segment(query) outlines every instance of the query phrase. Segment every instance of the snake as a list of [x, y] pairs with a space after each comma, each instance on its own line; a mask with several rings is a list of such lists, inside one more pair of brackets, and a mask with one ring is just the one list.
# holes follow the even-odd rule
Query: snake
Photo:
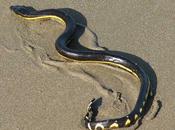
[[20, 5], [13, 5], [15, 6], [10, 6], [11, 11], [15, 13], [17, 15], [25, 19], [30, 20], [36, 20], [49, 19], [54, 20], [65, 26], [64, 32], [59, 36], [55, 43], [55, 47], [58, 53], [65, 58], [74, 61], [80, 62], [105, 64], [115, 66], [120, 68], [130, 73], [134, 76], [138, 78], [140, 82], [140, 88], [137, 100], [134, 107], [129, 114], [123, 115], [125, 116], [110, 119], [106, 119], [98, 120], [94, 119], [93, 114], [94, 116], [94, 110], [92, 106], [92, 105], [94, 101], [93, 99], [88, 106], [87, 114], [84, 117], [84, 126], [90, 130], [106, 130], [106, 129], [110, 130], [118, 128], [127, 127], [129, 127], [137, 122], [140, 118], [144, 116], [144, 111], [146, 108], [146, 103], [148, 102], [148, 98], [151, 93], [151, 88], [150, 83], [151, 81], [149, 76], [145, 69], [139, 65], [135, 60], [135, 62], [126, 57], [119, 53], [112, 54], [103, 50], [95, 50], [89, 49], [84, 51], [75, 49], [72, 49], [68, 46], [71, 42], [77, 29], [78, 24], [76, 22], [74, 18], [73, 18], [64, 11], [60, 9], [51, 9], [37, 10], [32, 7], [28, 6]]

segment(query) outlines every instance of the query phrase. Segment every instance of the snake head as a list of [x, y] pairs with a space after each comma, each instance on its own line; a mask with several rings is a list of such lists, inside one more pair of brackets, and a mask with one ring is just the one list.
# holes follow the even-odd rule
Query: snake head
[[14, 6], [10, 6], [10, 9], [17, 14], [23, 16], [31, 15], [35, 12], [37, 11], [32, 7], [28, 6], [24, 6], [16, 5]]

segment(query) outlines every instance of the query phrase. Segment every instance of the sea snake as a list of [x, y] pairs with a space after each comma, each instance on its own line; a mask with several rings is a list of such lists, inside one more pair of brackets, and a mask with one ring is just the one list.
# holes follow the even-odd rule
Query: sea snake
[[118, 53], [112, 54], [108, 52], [100, 50], [93, 50], [89, 49], [85, 51], [75, 50], [68, 47], [68, 46], [73, 38], [75, 31], [77, 27], [77, 24], [73, 18], [69, 15], [60, 9], [35, 10], [34, 8], [25, 6], [21, 6], [17, 5], [18, 6], [11, 6], [10, 8], [14, 13], [23, 18], [29, 20], [51, 19], [56, 21], [66, 26], [64, 32], [59, 37], [56, 41], [55, 45], [56, 49], [58, 52], [60, 54], [64, 57], [70, 59], [74, 61], [83, 62], [88, 62], [106, 64], [114, 66], [116, 66], [125, 70], [137, 77], [140, 81], [140, 89], [138, 97], [135, 106], [131, 112], [123, 117], [111, 119], [99, 120], [100, 121], [95, 120], [93, 116], [94, 110], [91, 105], [92, 105], [93, 101], [89, 104], [88, 111], [84, 118], [85, 127], [89, 129], [90, 130], [99, 130], [112, 129], [124, 127], [128, 127], [135, 123], [139, 118], [143, 116], [143, 113], [146, 105], [145, 105], [148, 100], [148, 94], [149, 96], [151, 90], [150, 83], [150, 78], [146, 72], [143, 67], [139, 66], [138, 63], [134, 62], [129, 59]]

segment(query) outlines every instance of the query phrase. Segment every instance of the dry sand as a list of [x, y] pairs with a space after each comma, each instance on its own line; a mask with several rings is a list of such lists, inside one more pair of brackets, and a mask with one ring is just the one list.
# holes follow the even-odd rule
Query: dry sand
[[[137, 98], [139, 87], [138, 79], [118, 68], [114, 68], [95, 64], [84, 64], [67, 62], [57, 54], [54, 45], [55, 40], [62, 32], [65, 28], [53, 21], [39, 21], [31, 22], [23, 20], [17, 17], [9, 10], [9, 6], [18, 4], [32, 6], [37, 9], [58, 8], [71, 8], [80, 12], [86, 17], [88, 26], [92, 31], [96, 33], [97, 37], [89, 30], [87, 29], [81, 38], [79, 43], [94, 49], [102, 49], [96, 43], [113, 51], [118, 50], [133, 54], [139, 56], [151, 65], [157, 75], [157, 92], [153, 106], [149, 112], [145, 117], [142, 124], [137, 130], [174, 130], [175, 126], [174, 122], [175, 118], [175, 103], [174, 99], [175, 91], [175, 81], [174, 77], [175, 69], [175, 43], [175, 1], [170, 0], [168, 1], [161, 0], [157, 1], [150, 0], [146, 1], [137, 0], [133, 1], [115, 0], [107, 1], [108, 0], [90, 1], [86, 0], [82, 1], [74, 0], [37, 0], [39, 1], [31, 0], [1, 0], [0, 5], [0, 98], [0, 130], [86, 130], [81, 124], [81, 120], [85, 113], [88, 102], [94, 97], [103, 97], [103, 103], [99, 110], [99, 114], [98, 118], [105, 118], [119, 116], [126, 114], [131, 110]], [[122, 97], [126, 100], [121, 104], [114, 105], [115, 96], [108, 93], [107, 89], [111, 89], [115, 92], [119, 91], [122, 92]], [[149, 120], [155, 113], [158, 108], [156, 103], [160, 99], [162, 106], [155, 119]]]

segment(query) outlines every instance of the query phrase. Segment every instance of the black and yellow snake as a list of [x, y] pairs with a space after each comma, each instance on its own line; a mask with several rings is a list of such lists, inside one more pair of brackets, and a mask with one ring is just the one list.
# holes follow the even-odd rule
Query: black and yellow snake
[[110, 119], [97, 121], [92, 119], [92, 114], [91, 116], [90, 112], [93, 112], [90, 105], [88, 109], [88, 113], [86, 115], [84, 119], [85, 121], [85, 125], [88, 129], [93, 130], [116, 129], [115, 128], [127, 127], [135, 123], [139, 118], [143, 116], [143, 112], [145, 108], [145, 104], [147, 101], [151, 90], [150, 85], [150, 80], [148, 75], [145, 70], [136, 63], [118, 53], [114, 54], [111, 54], [108, 52], [103, 51], [99, 50], [93, 50], [81, 51], [72, 49], [68, 47], [68, 45], [71, 41], [73, 39], [73, 35], [75, 32], [77, 25], [75, 21], [72, 17], [68, 15], [64, 12], [58, 9], [57, 9], [36, 10], [31, 7], [21, 6], [11, 6], [10, 9], [18, 15], [25, 19], [30, 20], [51, 19], [55, 20], [62, 24], [66, 25], [66, 27], [64, 31], [60, 37], [58, 39], [55, 44], [56, 49], [59, 53], [60, 54], [66, 58], [77, 61], [82, 62], [93, 62], [105, 64], [108, 64], [119, 67], [127, 71], [132, 74], [138, 78], [139, 78], [141, 84], [140, 89], [140, 91], [135, 106], [131, 112], [127, 115], [120, 118]]

